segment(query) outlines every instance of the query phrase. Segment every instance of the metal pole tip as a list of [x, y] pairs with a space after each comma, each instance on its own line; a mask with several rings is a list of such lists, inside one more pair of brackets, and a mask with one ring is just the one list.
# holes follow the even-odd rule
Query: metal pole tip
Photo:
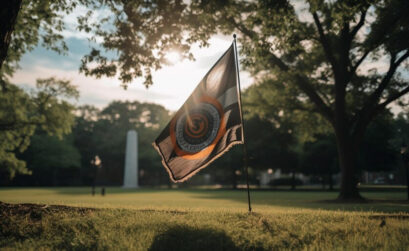
[[236, 34], [233, 34], [233, 38], [236, 39]]

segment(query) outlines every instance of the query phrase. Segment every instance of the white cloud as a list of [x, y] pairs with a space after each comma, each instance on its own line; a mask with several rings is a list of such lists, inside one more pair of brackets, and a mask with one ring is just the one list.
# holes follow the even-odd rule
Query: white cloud
[[[84, 31], [79, 31], [77, 28], [78, 23], [77, 18], [81, 16], [86, 16], [89, 10], [86, 6], [78, 5], [72, 12], [68, 14], [69, 15], [64, 14], [63, 21], [65, 25], [65, 29], [61, 33], [66, 39], [70, 38], [85, 39], [90, 39], [93, 35]], [[109, 9], [97, 9], [92, 11], [92, 16], [88, 17], [91, 23], [95, 23], [99, 20], [105, 17], [110, 15]], [[97, 37], [97, 42], [102, 42], [102, 38]]]

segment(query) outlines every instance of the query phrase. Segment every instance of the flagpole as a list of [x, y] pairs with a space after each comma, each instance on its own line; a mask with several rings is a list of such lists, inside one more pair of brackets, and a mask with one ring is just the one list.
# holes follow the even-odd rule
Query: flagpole
[[236, 41], [236, 34], [233, 34], [234, 42], [235, 59], [236, 63], [237, 78], [239, 94], [240, 108], [240, 113], [242, 121], [242, 127], [243, 147], [243, 158], [246, 175], [247, 194], [248, 200], [248, 208], [250, 214], [252, 210], [251, 206], [250, 193], [249, 183], [248, 166], [248, 161], [247, 146], [244, 139], [244, 120], [242, 110], [241, 89], [239, 72], [238, 59], [238, 55]]

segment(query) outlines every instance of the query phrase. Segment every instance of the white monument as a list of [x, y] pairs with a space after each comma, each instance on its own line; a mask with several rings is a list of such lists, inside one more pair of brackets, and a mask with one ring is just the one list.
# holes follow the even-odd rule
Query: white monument
[[127, 134], [126, 149], [125, 158], [124, 179], [123, 184], [123, 188], [138, 188], [138, 155], [137, 136], [137, 132], [134, 130], [130, 130]]

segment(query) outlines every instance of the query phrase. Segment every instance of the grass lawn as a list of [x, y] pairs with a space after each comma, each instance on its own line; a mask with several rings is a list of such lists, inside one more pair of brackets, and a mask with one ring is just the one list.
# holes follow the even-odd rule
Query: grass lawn
[[[404, 192], [367, 192], [362, 194], [372, 202], [359, 204], [342, 204], [327, 201], [336, 198], [337, 192], [252, 191], [253, 214], [247, 214], [247, 199], [245, 191], [217, 190], [155, 190], [151, 189], [127, 190], [116, 188], [107, 188], [106, 196], [91, 196], [89, 188], [2, 188], [0, 192], [1, 209], [0, 216], [0, 248], [12, 249], [110, 249], [163, 250], [269, 250], [286, 249], [290, 250], [307, 249], [332, 250], [336, 249], [357, 250], [409, 250], [409, 204], [402, 201], [406, 198]], [[12, 205], [16, 203], [34, 203], [39, 205]]]

